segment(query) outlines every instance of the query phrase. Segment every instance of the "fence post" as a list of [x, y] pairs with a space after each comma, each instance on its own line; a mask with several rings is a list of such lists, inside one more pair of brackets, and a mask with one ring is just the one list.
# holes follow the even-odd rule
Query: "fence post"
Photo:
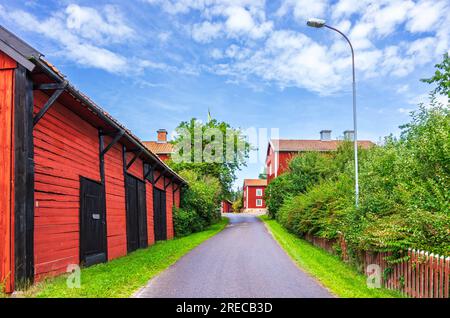
[[445, 277], [444, 297], [448, 299], [449, 298], [450, 286], [450, 257], [447, 257], [445, 261], [445, 273], [444, 277]]

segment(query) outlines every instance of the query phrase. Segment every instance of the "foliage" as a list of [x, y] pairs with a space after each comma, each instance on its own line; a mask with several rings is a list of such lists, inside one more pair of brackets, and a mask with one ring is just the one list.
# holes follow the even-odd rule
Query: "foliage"
[[200, 176], [192, 171], [184, 170], [179, 173], [190, 185], [182, 190], [180, 209], [174, 208], [173, 212], [175, 235], [180, 236], [187, 235], [194, 232], [200, 231], [212, 224], [216, 222], [220, 219], [220, 212], [218, 208], [220, 205], [220, 199], [221, 187], [219, 182], [216, 178], [209, 176]]
[[64, 275], [48, 279], [38, 283], [25, 293], [25, 297], [54, 298], [88, 298], [112, 298], [118, 297], [122, 298], [131, 296], [151, 279], [166, 269], [191, 250], [219, 232], [226, 226], [228, 219], [224, 218], [221, 222], [213, 225], [205, 231], [193, 234], [188, 236], [167, 241], [161, 241], [148, 248], [138, 250], [126, 256], [112, 260], [109, 262], [81, 269], [81, 288], [69, 288], [67, 285], [67, 275]]
[[233, 212], [239, 213], [242, 210], [243, 206], [243, 195], [242, 191], [241, 191], [233, 202], [232, 205]]
[[[167, 163], [176, 171], [190, 170], [201, 176], [212, 176], [219, 180], [222, 190], [222, 198], [228, 197], [231, 190], [232, 184], [236, 178], [236, 172], [245, 165], [250, 151], [250, 146], [243, 133], [240, 129], [232, 128], [228, 123], [220, 122], [215, 119], [211, 119], [206, 123], [202, 123], [193, 117], [190, 121], [181, 122], [177, 128], [177, 135], [173, 141], [177, 154], [180, 160], [173, 158]], [[186, 149], [191, 153], [185, 153]]]
[[421, 81], [428, 83], [437, 83], [437, 86], [433, 92], [437, 94], [447, 95], [450, 99], [450, 58], [448, 53], [445, 53], [443, 57], [443, 62], [435, 65], [437, 69], [432, 77], [428, 79], [422, 79]]
[[265, 198], [270, 217], [274, 217], [285, 200], [296, 194], [303, 193], [311, 186], [321, 180], [332, 175], [335, 170], [334, 163], [330, 155], [322, 155], [316, 152], [306, 152], [294, 157], [289, 163], [289, 168], [287, 173], [283, 174], [269, 183], [265, 193]]
[[[360, 150], [360, 200], [358, 208], [354, 207], [353, 172], [353, 163], [350, 145], [342, 145], [338, 152], [325, 159], [333, 162], [322, 166], [318, 161], [303, 159], [297, 170], [291, 167], [288, 174], [274, 180], [269, 199], [269, 211], [276, 202], [276, 216], [279, 222], [292, 232], [301, 236], [307, 233], [326, 238], [336, 238], [340, 232], [344, 235], [351, 253], [356, 254], [358, 250], [397, 251], [410, 247], [450, 256], [450, 112], [448, 106], [438, 104], [432, 94], [430, 106], [421, 106], [418, 111], [411, 114], [411, 121], [402, 127], [400, 138], [387, 137], [384, 146], [377, 146], [365, 151]], [[288, 184], [288, 180], [297, 180], [307, 185], [303, 187], [297, 184], [295, 188]], [[330, 166], [332, 170], [322, 169]], [[290, 167], [296, 161], [292, 160]]]

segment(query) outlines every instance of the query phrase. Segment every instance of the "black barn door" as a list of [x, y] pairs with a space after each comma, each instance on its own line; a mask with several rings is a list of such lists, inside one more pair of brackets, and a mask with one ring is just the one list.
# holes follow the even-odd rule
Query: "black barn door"
[[103, 186], [99, 183], [84, 178], [80, 178], [80, 260], [83, 265], [88, 266], [106, 261], [106, 217], [104, 203], [104, 195]]
[[146, 206], [145, 187], [145, 183], [130, 175], [127, 175], [126, 180], [126, 190], [127, 222], [127, 249], [129, 253], [139, 248], [144, 248], [148, 246], [147, 225], [147, 215]]
[[167, 240], [166, 215], [166, 192], [158, 189], [154, 188], [154, 227], [155, 239], [156, 241], [163, 240]]

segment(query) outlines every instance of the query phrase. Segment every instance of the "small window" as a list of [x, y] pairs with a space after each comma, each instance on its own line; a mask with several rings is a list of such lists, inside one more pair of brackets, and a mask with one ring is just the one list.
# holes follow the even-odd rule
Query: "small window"
[[256, 206], [258, 207], [262, 207], [262, 199], [257, 199], [256, 202]]
[[256, 189], [256, 196], [262, 196], [263, 194], [262, 189]]

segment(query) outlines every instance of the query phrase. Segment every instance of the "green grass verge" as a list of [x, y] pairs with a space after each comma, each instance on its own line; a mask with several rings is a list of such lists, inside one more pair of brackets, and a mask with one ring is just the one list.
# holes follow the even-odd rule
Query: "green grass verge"
[[265, 223], [275, 239], [295, 262], [300, 267], [313, 276], [334, 294], [339, 297], [352, 298], [382, 298], [403, 297], [400, 293], [383, 288], [377, 289], [371, 289], [366, 286], [366, 277], [342, 261], [338, 256], [332, 255], [324, 250], [314, 246], [308, 242], [290, 233], [275, 220], [269, 219], [266, 215], [259, 218]]
[[23, 295], [27, 297], [58, 298], [71, 297], [69, 298], [92, 297], [110, 298], [119, 297], [129, 297], [140, 288], [144, 286], [149, 280], [167, 268], [188, 252], [209, 238], [221, 231], [228, 224], [228, 219], [223, 218], [219, 223], [213, 225], [207, 230], [171, 240], [160, 242], [146, 249], [139, 250], [128, 255], [111, 261], [107, 263], [101, 264], [86, 268], [81, 270], [81, 288], [68, 288], [66, 283], [67, 275], [64, 275], [48, 279], [34, 286]]

